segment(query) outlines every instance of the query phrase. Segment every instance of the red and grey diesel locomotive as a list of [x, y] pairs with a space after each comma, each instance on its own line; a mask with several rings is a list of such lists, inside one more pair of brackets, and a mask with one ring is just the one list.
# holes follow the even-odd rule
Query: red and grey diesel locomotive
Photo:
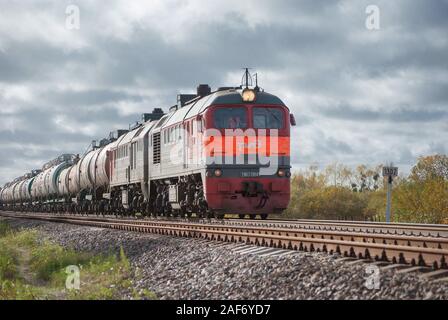
[[45, 164], [41, 170], [35, 170], [5, 185], [0, 191], [0, 205], [3, 210], [26, 211], [133, 215], [172, 216], [222, 217], [226, 214], [238, 214], [242, 218], [246, 216], [266, 218], [269, 213], [281, 213], [288, 205], [290, 198], [290, 125], [295, 125], [294, 117], [279, 98], [257, 87], [223, 87], [211, 93], [209, 85], [199, 85], [195, 95], [178, 95], [178, 103], [166, 113], [157, 108], [151, 113], [143, 115], [143, 119], [128, 130], [119, 130], [97, 144], [93, 142], [91, 149], [82, 156], [67, 154]]

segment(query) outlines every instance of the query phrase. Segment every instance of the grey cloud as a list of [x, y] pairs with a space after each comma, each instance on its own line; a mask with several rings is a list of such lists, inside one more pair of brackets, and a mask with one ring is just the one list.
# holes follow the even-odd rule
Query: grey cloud
[[46, 92], [41, 98], [53, 105], [63, 105], [68, 107], [81, 106], [101, 105], [107, 103], [116, 103], [122, 101], [142, 102], [143, 98], [142, 96], [129, 94], [125, 92], [107, 90], [103, 89], [93, 89], [95, 90], [76, 91], [66, 90], [62, 91], [54, 90], [54, 92]]
[[381, 121], [390, 121], [391, 123], [402, 122], [429, 122], [447, 119], [448, 121], [448, 110], [427, 110], [422, 108], [414, 110], [408, 106], [399, 107], [394, 110], [384, 111], [380, 110], [376, 111], [369, 110], [368, 108], [356, 107], [347, 104], [330, 107], [325, 107], [318, 111], [320, 115], [323, 115], [332, 118], [349, 120], [350, 121], [364, 121], [368, 122]]

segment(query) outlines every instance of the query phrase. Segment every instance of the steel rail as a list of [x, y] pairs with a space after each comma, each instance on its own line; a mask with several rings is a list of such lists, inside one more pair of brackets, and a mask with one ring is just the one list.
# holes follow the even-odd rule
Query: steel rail
[[448, 238], [448, 226], [442, 225], [407, 224], [397, 224], [393, 223], [389, 224], [374, 223], [368, 222], [356, 222], [316, 220], [250, 220], [228, 219], [229, 223], [253, 225], [273, 225], [294, 226], [303, 228], [335, 231], [364, 232], [369, 232], [386, 234], [407, 235], [423, 236], [444, 237]]

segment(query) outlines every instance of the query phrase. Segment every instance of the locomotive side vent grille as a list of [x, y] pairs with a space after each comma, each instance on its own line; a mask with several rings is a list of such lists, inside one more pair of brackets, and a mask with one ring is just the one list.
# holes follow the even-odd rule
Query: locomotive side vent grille
[[161, 154], [161, 148], [160, 144], [161, 140], [160, 136], [160, 132], [158, 133], [153, 134], [153, 164], [160, 164], [161, 157], [160, 152]]

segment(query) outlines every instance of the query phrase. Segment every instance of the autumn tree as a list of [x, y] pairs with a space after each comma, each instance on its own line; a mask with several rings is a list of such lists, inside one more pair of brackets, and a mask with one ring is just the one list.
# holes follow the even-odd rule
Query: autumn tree
[[448, 156], [444, 155], [440, 155], [436, 154], [431, 156], [421, 157], [418, 159], [418, 163], [412, 168], [410, 178], [414, 181], [426, 181], [434, 179], [441, 179], [447, 181], [448, 179]]
[[418, 162], [412, 169], [408, 180], [403, 180], [396, 189], [393, 196], [393, 205], [395, 209], [397, 221], [408, 221], [426, 223], [444, 223], [448, 218], [448, 157], [444, 155], [433, 155], [419, 158]]

